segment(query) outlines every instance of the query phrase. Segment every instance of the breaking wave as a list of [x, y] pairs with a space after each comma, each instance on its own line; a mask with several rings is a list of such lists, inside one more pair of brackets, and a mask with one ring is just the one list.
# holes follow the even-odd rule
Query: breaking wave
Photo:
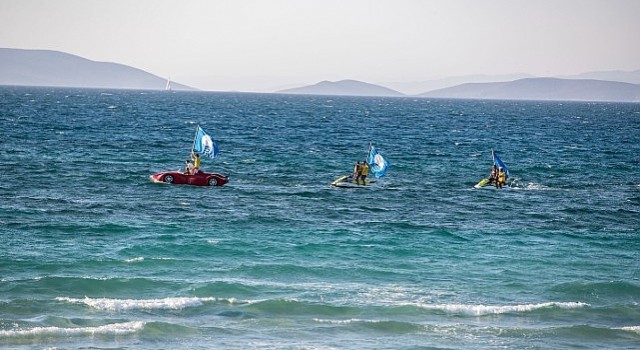
[[587, 307], [591, 305], [581, 302], [546, 302], [544, 303], [500, 306], [496, 305], [477, 305], [455, 304], [418, 304], [417, 306], [424, 309], [442, 311], [447, 313], [477, 316], [512, 313], [519, 313], [530, 312], [542, 309], [560, 308], [561, 309], [573, 309]]
[[[205, 298], [189, 297], [181, 297], [157, 299], [120, 299], [98, 298], [77, 298], [59, 297], [55, 300], [73, 303], [83, 304], [96, 309], [112, 311], [122, 311], [142, 309], [150, 310], [151, 309], [166, 309], [177, 310], [192, 307], [200, 306], [207, 302], [219, 301], [220, 299], [212, 297]], [[231, 300], [223, 299], [229, 302], [234, 302]]]
[[124, 335], [138, 332], [144, 329], [145, 322], [139, 321], [130, 321], [132, 322], [117, 323], [94, 327], [79, 327], [73, 328], [51, 327], [36, 327], [31, 329], [13, 330], [0, 330], [0, 337], [11, 337], [34, 336], [49, 336], [61, 335], [65, 336], [84, 335]]

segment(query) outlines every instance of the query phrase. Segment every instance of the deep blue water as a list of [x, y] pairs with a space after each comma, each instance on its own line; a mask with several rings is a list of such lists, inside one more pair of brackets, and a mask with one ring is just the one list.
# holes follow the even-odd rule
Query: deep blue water
[[[234, 348], [341, 349], [636, 348], [640, 345], [640, 104], [444, 100], [215, 93], [182, 93], [1, 87], [0, 98], [0, 348]], [[203, 160], [203, 169], [230, 175], [230, 184], [216, 188], [152, 184], [150, 174], [179, 168], [188, 156], [197, 124], [216, 138], [222, 152], [218, 161]], [[369, 189], [337, 189], [328, 185], [365, 157], [371, 141], [392, 164], [387, 176]], [[492, 148], [509, 166], [513, 182], [510, 190], [475, 189], [471, 187], [490, 172]]]

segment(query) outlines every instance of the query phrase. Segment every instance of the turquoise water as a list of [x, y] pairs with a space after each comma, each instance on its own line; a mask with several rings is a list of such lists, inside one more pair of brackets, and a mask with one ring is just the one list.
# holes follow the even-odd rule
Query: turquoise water
[[[640, 339], [640, 104], [472, 101], [205, 93], [179, 93], [2, 87], [0, 91], [0, 236], [0, 346], [6, 348], [237, 348], [336, 349], [639, 348]], [[188, 155], [197, 124], [216, 138], [222, 153], [217, 161], [203, 160], [203, 169], [230, 175], [230, 184], [220, 188], [163, 185], [148, 181], [152, 173], [180, 168]], [[375, 188], [339, 190], [328, 185], [364, 158], [371, 141], [393, 166]], [[510, 190], [471, 189], [490, 169], [493, 148], [509, 166], [513, 182]]]

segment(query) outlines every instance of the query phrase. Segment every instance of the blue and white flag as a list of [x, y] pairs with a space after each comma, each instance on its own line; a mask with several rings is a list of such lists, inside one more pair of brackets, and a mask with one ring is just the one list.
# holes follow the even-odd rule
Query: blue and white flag
[[372, 172], [377, 179], [385, 175], [386, 172], [390, 165], [388, 161], [380, 154], [374, 146], [371, 146], [367, 161], [371, 172]]
[[509, 172], [507, 167], [505, 163], [501, 161], [501, 160], [496, 153], [492, 150], [493, 160], [494, 160], [494, 164], [500, 168], [503, 168], [505, 172], [505, 178], [508, 179], [509, 177]]
[[213, 159], [217, 157], [219, 153], [219, 149], [217, 145], [213, 139], [198, 125], [197, 129], [193, 147], [194, 152], [195, 152]]

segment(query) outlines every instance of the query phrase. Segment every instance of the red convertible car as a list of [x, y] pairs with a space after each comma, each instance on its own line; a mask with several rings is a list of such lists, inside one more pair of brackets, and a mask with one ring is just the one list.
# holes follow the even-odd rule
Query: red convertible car
[[223, 175], [216, 173], [208, 173], [200, 171], [194, 175], [184, 173], [180, 171], [167, 171], [151, 175], [151, 181], [156, 182], [174, 184], [183, 184], [199, 186], [222, 186], [228, 182], [228, 176]]

